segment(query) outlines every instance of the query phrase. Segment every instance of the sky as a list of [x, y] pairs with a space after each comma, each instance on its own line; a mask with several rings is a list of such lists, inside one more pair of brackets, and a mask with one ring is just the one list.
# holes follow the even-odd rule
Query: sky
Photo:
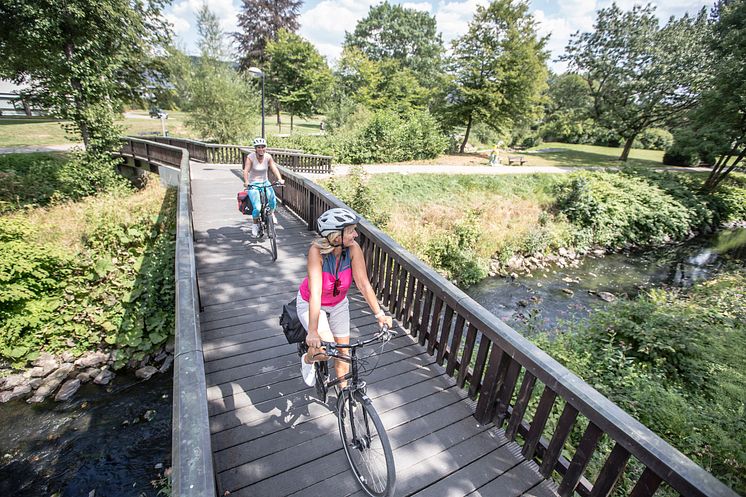
[[[379, 4], [382, 0], [311, 0], [303, 3], [299, 19], [300, 25], [299, 34], [314, 44], [331, 65], [338, 59], [346, 31], [352, 32], [357, 22], [366, 16], [370, 7]], [[550, 69], [559, 73], [566, 71], [566, 65], [555, 60], [563, 51], [571, 35], [577, 31], [583, 32], [592, 30], [596, 10], [611, 5], [611, 0], [530, 0], [531, 11], [538, 23], [540, 35], [550, 35], [547, 47], [551, 54]], [[446, 47], [450, 47], [450, 41], [464, 34], [476, 10], [477, 5], [488, 5], [488, 0], [454, 0], [410, 1], [388, 0], [392, 3], [427, 12], [435, 17]], [[178, 44], [189, 53], [197, 53], [196, 43], [197, 37], [195, 13], [205, 0], [175, 0], [165, 11], [165, 16], [171, 22]], [[658, 0], [649, 2], [655, 6], [659, 18], [664, 23], [671, 15], [679, 17], [686, 13], [694, 14], [703, 7], [711, 8], [713, 1], [707, 3], [695, 0]], [[206, 0], [209, 7], [219, 17], [222, 27], [226, 33], [237, 31], [237, 14], [242, 4], [241, 0]], [[617, 0], [617, 4], [625, 11], [640, 1], [628, 0]]]

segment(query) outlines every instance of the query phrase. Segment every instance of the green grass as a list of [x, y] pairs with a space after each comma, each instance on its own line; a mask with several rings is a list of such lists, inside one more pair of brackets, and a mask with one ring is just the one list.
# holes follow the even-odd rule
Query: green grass
[[[589, 145], [571, 144], [555, 142], [546, 142], [525, 152], [528, 156], [528, 165], [568, 167], [617, 167], [621, 165], [618, 159], [622, 152], [623, 148], [606, 147]], [[627, 164], [638, 166], [657, 167], [662, 165], [663, 151], [640, 149], [631, 149]], [[549, 152], [537, 152], [544, 149], [562, 149]]]
[[[65, 122], [47, 118], [22, 118], [0, 117], [0, 147], [25, 147], [57, 145], [71, 143], [79, 143], [78, 139], [69, 139], [61, 125]], [[142, 133], [161, 132], [161, 122], [157, 119], [150, 119], [146, 110], [136, 110], [127, 111], [145, 118], [129, 118], [117, 120], [117, 124], [122, 125], [125, 130], [125, 134], [137, 135]], [[169, 135], [176, 137], [197, 138], [196, 133], [192, 130], [186, 127], [185, 122], [188, 113], [180, 111], [168, 111], [169, 116], [165, 123]], [[303, 119], [296, 116], [294, 120], [294, 127], [293, 134], [310, 134], [319, 133], [319, 122], [323, 121], [323, 116], [317, 116], [307, 119]], [[281, 113], [283, 125], [280, 129], [276, 124], [276, 115], [265, 115], [265, 133], [269, 135], [290, 134], [290, 118], [288, 114]], [[260, 130], [260, 118], [256, 127]]]

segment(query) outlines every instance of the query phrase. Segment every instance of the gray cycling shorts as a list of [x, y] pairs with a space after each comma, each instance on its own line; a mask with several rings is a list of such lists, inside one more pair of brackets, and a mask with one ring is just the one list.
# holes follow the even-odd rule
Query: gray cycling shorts
[[[334, 306], [321, 306], [321, 311], [319, 317], [318, 331], [319, 335], [323, 341], [331, 341], [335, 338], [344, 338], [350, 336], [350, 324], [349, 301], [346, 296], [341, 302]], [[296, 303], [298, 316], [304, 328], [308, 331], [309, 321], [309, 303], [305, 301], [299, 291], [297, 295]]]

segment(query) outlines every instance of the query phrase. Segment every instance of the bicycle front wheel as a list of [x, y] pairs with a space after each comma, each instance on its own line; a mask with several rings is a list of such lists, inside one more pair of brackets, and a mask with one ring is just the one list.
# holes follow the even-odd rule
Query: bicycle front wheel
[[349, 394], [341, 395], [337, 404], [338, 424], [344, 449], [352, 470], [365, 492], [372, 497], [391, 497], [394, 493], [396, 477], [392, 448], [380, 418], [368, 398], [363, 396], [360, 392]]
[[267, 229], [267, 234], [271, 244], [272, 256], [272, 260], [276, 262], [277, 256], [277, 245], [275, 229], [272, 212], [270, 211], [266, 215]]

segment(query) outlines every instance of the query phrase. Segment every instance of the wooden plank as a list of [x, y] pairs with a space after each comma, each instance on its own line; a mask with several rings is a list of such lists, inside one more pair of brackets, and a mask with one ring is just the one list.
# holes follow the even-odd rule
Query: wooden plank
[[578, 414], [578, 411], [571, 404], [566, 403], [548, 447], [543, 456], [540, 471], [545, 478], [550, 478], [561, 453], [565, 442], [571, 431]]
[[533, 487], [542, 480], [534, 464], [527, 461], [523, 461], [494, 480], [468, 495], [472, 497], [517, 497]]
[[414, 297], [411, 317], [409, 320], [409, 325], [407, 326], [410, 330], [410, 332], [413, 337], [417, 337], [418, 332], [419, 328], [420, 317], [422, 312], [422, 298], [424, 287], [422, 283], [418, 281], [416, 287], [415, 297]]
[[652, 497], [655, 493], [661, 483], [662, 479], [649, 468], [645, 468], [645, 469], [629, 495], [629, 497]]
[[534, 416], [531, 422], [529, 431], [526, 437], [522, 452], [525, 458], [529, 460], [533, 459], [536, 449], [556, 398], [556, 393], [549, 388], [545, 386]]
[[427, 336], [427, 349], [429, 354], [434, 354], [436, 344], [441, 321], [441, 314], [443, 302], [440, 298], [436, 298], [432, 315], [431, 322]]
[[406, 304], [406, 292], [408, 291], [407, 284], [408, 273], [402, 268], [400, 269], [399, 279], [397, 295], [396, 300], [393, 305], [392, 313], [397, 320], [401, 321]]
[[608, 497], [612, 492], [617, 482], [624, 472], [630, 456], [629, 452], [617, 443], [606, 460], [594, 484], [590, 497]]
[[463, 316], [459, 315], [458, 314], [454, 328], [454, 334], [452, 343], [449, 347], [446, 371], [447, 374], [452, 376], [458, 363], [461, 343], [462, 338], [464, 334], [464, 328], [465, 320]]
[[454, 311], [450, 306], [446, 306], [446, 309], [444, 315], [442, 327], [442, 331], [436, 345], [438, 350], [437, 359], [438, 364], [442, 365], [447, 351], [450, 338], [451, 329], [453, 324], [453, 317]]
[[595, 424], [590, 421], [571, 461], [570, 465], [559, 486], [558, 494], [563, 497], [568, 497], [572, 494], [586, 467], [595, 449], [597, 444], [603, 433]]
[[482, 377], [485, 367], [490, 346], [490, 341], [483, 336], [482, 336], [480, 341], [475, 363], [471, 377], [471, 384], [469, 390], [469, 394], [472, 399], [476, 399], [477, 395], [481, 389], [481, 383]]
[[430, 320], [432, 303], [434, 297], [433, 292], [428, 289], [426, 292], [425, 302], [423, 307], [418, 326], [418, 341], [420, 345], [424, 345], [427, 337], [428, 329], [428, 324]]
[[509, 405], [514, 393], [518, 377], [521, 370], [521, 367], [519, 363], [511, 358], [505, 380], [499, 391], [498, 395], [496, 413], [497, 417], [496, 426], [501, 428], [508, 414]]
[[473, 325], [469, 324], [466, 339], [464, 352], [461, 358], [460, 362], [458, 378], [457, 382], [459, 387], [463, 388], [465, 384], [468, 370], [471, 360], [476, 341], [477, 330]]
[[476, 408], [475, 417], [483, 423], [487, 423], [492, 422], [494, 414], [494, 409], [498, 390], [506, 374], [510, 357], [506, 354], [496, 345], [492, 344], [490, 356], [485, 375], [480, 388], [480, 396]]
[[408, 329], [411, 325], [411, 317], [413, 309], [414, 303], [413, 298], [414, 300], [415, 279], [413, 275], [409, 274], [408, 279], [407, 287], [407, 291], [405, 301], [402, 311], [398, 317], [398, 319], [403, 320], [403, 327]]

